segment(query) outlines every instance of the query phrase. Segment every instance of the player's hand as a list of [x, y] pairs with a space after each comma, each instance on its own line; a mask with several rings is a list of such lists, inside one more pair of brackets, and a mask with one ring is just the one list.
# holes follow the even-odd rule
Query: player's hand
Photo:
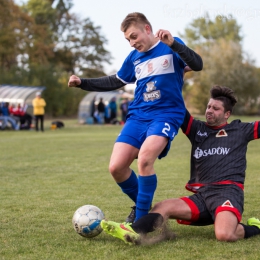
[[192, 71], [192, 70], [189, 66], [185, 66], [184, 70], [184, 74], [187, 72]]
[[193, 71], [192, 70], [189, 66], [185, 66], [183, 74], [183, 78], [184, 76], [187, 72]]
[[171, 46], [173, 44], [174, 40], [174, 39], [170, 32], [166, 30], [161, 29], [156, 32], [155, 37], [159, 38], [161, 41], [169, 46]]
[[81, 84], [81, 82], [80, 78], [74, 75], [72, 75], [69, 80], [68, 83], [68, 87], [75, 87]]

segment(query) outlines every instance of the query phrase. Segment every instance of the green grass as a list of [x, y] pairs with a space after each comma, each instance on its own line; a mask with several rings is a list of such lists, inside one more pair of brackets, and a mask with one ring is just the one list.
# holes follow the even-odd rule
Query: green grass
[[[177, 235], [177, 239], [150, 246], [129, 246], [118, 240], [103, 233], [92, 239], [88, 239], [78, 236], [72, 226], [71, 220], [74, 212], [79, 207], [86, 204], [92, 204], [101, 208], [108, 219], [122, 222], [129, 213], [132, 202], [123, 195], [108, 172], [108, 164], [114, 141], [120, 131], [121, 126], [100, 126], [78, 125], [76, 120], [65, 120], [65, 128], [60, 130], [50, 130], [50, 121], [45, 122], [46, 130], [43, 134], [32, 131], [0, 131], [0, 259], [118, 259], [190, 259], [260, 259], [259, 242], [260, 236], [245, 240], [241, 240], [234, 243], [225, 243], [216, 241], [214, 234], [213, 226], [203, 227], [190, 227], [177, 224], [174, 220], [169, 223]], [[158, 177], [158, 186], [153, 202], [172, 197], [178, 197], [190, 194], [183, 188], [189, 177], [189, 163], [190, 145], [188, 139], [180, 132], [172, 144], [172, 149], [167, 157], [161, 160], [157, 160], [155, 166]], [[244, 222], [251, 216], [260, 217], [259, 187], [260, 183], [259, 167], [260, 155], [260, 141], [254, 141], [249, 144], [248, 153], [248, 165], [245, 189], [245, 212], [243, 218]], [[242, 118], [248, 121], [257, 120], [254, 118]], [[137, 171], [136, 161], [132, 167]]]

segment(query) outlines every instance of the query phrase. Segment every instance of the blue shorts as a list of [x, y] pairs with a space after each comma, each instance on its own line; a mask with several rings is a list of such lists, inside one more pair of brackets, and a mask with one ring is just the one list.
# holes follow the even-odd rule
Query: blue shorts
[[121, 142], [129, 144], [139, 149], [140, 149], [143, 143], [147, 137], [152, 135], [161, 136], [168, 138], [168, 143], [163, 152], [157, 157], [160, 159], [166, 156], [170, 148], [171, 142], [178, 133], [179, 127], [178, 125], [170, 121], [172, 120], [165, 119], [165, 122], [161, 117], [159, 120], [153, 119], [155, 120], [139, 120], [131, 118], [128, 118], [121, 132], [115, 142]]

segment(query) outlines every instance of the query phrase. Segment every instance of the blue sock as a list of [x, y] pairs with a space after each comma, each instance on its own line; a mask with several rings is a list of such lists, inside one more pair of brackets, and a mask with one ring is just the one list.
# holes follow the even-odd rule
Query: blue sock
[[138, 181], [139, 192], [138, 193], [136, 207], [136, 217], [135, 221], [139, 219], [141, 217], [148, 214], [149, 211], [151, 206], [155, 190], [156, 190], [157, 184], [157, 178], [155, 173], [154, 175], [146, 176], [139, 176]]
[[137, 200], [138, 188], [138, 180], [136, 175], [134, 171], [132, 169], [132, 172], [129, 178], [126, 180], [120, 183], [117, 183], [120, 187], [123, 192], [124, 193], [129, 196], [129, 198], [133, 200], [133, 201], [135, 204]]

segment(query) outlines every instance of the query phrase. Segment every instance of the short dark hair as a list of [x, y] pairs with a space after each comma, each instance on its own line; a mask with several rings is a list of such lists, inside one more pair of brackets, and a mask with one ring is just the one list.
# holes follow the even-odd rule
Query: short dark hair
[[233, 90], [229, 88], [224, 86], [220, 86], [216, 85], [217, 86], [213, 86], [210, 91], [211, 97], [212, 99], [219, 100], [223, 102], [224, 110], [225, 110], [224, 112], [230, 111], [232, 114], [233, 108], [237, 102], [237, 100], [235, 96], [234, 97], [234, 92]]
[[129, 13], [125, 18], [121, 24], [121, 30], [122, 32], [126, 32], [126, 31], [131, 25], [140, 24], [148, 24], [150, 27], [152, 32], [152, 27], [150, 23], [144, 14], [137, 12], [132, 12], [134, 13]]

